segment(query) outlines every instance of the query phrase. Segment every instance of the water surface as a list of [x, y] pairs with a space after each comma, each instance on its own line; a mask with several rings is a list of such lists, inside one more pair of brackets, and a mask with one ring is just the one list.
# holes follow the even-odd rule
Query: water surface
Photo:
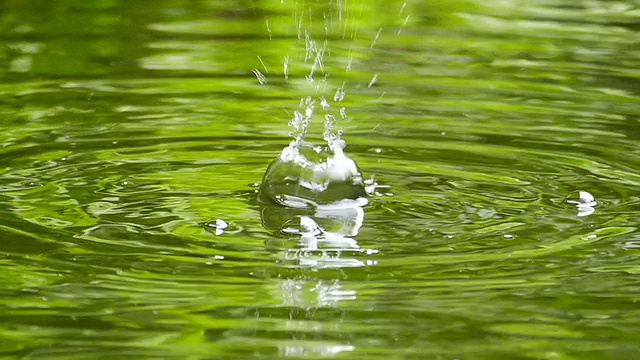
[[[440, 359], [634, 359], [640, 357], [640, 230], [640, 126], [640, 4], [633, 1], [420, 1], [199, 1], [65, 1], [7, 1], [0, 3], [0, 354], [5, 359], [237, 359], [260, 358]], [[345, 100], [331, 103], [333, 112], [344, 106], [347, 116], [336, 123], [348, 145], [345, 150], [370, 181], [370, 202], [359, 211], [315, 212], [260, 205], [254, 198], [265, 169], [290, 141], [288, 123], [303, 96], [332, 96], [342, 86]], [[323, 47], [327, 81], [319, 91], [306, 80], [314, 59], [305, 61], [305, 30]], [[586, 210], [566, 201], [577, 200], [579, 191], [590, 193], [598, 204]], [[309, 128], [309, 141], [322, 142], [322, 119], [319, 113]], [[304, 227], [307, 217], [330, 231], [329, 236]], [[265, 75], [262, 85], [253, 70]]]

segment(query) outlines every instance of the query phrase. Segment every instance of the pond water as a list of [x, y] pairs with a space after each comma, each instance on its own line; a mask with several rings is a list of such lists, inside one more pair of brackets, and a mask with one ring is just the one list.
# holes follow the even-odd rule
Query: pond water
[[[445, 359], [640, 359], [640, 25], [639, 1], [570, 0], [430, 1], [349, 0], [179, 1], [0, 1], [0, 357], [8, 359], [235, 359], [267, 358]], [[292, 209], [255, 200], [266, 168], [290, 142], [288, 122], [305, 107], [306, 96], [316, 103], [305, 139], [322, 145], [324, 115], [333, 115], [346, 143], [345, 154], [359, 166], [366, 186], [368, 205], [342, 208]], [[321, 112], [322, 97], [330, 107]]]

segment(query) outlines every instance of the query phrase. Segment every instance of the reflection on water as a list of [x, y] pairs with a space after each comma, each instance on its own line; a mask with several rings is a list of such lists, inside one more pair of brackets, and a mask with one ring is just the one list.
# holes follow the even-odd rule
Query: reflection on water
[[348, 257], [353, 253], [370, 255], [378, 252], [373, 249], [365, 249], [360, 247], [355, 238], [364, 221], [364, 211], [361, 206], [330, 207], [301, 210], [293, 209], [273, 205], [263, 207], [261, 213], [262, 223], [264, 227], [289, 239], [295, 239], [297, 243], [295, 247], [285, 250], [283, 261], [294, 266], [310, 267], [319, 269], [328, 268], [357, 267], [361, 266], [374, 265], [376, 261], [368, 260], [364, 261]]
[[[640, 176], [638, 12], [633, 2], [597, 1], [380, 1], [189, 1], [94, 1], [0, 2], [0, 294], [0, 357], [10, 359], [161, 358], [166, 359], [335, 358], [374, 359], [436, 358], [537, 359], [633, 359], [638, 358], [640, 246], [638, 223]], [[325, 144], [325, 123], [344, 131], [345, 151], [365, 176], [366, 206], [289, 208], [254, 201], [266, 168], [291, 140], [286, 124], [309, 96], [316, 106], [305, 140], [316, 145]], [[262, 85], [254, 73], [255, 69], [266, 77]]]

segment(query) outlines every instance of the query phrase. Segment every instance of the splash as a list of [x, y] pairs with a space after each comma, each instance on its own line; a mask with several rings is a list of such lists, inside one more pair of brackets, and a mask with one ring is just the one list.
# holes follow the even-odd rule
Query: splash
[[[342, 132], [333, 130], [337, 121], [346, 118], [346, 109], [342, 106], [333, 107], [329, 100], [323, 95], [327, 89], [329, 73], [325, 64], [325, 55], [328, 51], [328, 40], [316, 41], [311, 35], [310, 30], [303, 28], [303, 15], [296, 18], [295, 23], [298, 29], [298, 38], [304, 42], [304, 61], [310, 64], [310, 68], [305, 78], [316, 95], [301, 98], [299, 108], [294, 111], [293, 118], [289, 121], [291, 142], [270, 165], [266, 171], [260, 187], [258, 199], [265, 204], [274, 203], [292, 208], [307, 208], [361, 206], [367, 203], [365, 185], [362, 174], [355, 162], [345, 154], [346, 143], [342, 138]], [[309, 125], [314, 117], [324, 117], [324, 130], [322, 134], [325, 144], [317, 146], [306, 140]], [[332, 99], [334, 105], [341, 103], [345, 97], [344, 82], [335, 92]], [[285, 56], [283, 66], [285, 81], [289, 79], [289, 57]], [[329, 35], [329, 27], [328, 18], [325, 13], [325, 35]], [[267, 82], [256, 69], [254, 72], [261, 83]], [[339, 2], [338, 11], [342, 12], [343, 6]], [[317, 115], [322, 110], [323, 116]]]
[[[294, 118], [288, 123], [292, 129], [290, 134], [293, 139], [288, 146], [284, 148], [276, 159], [270, 165], [265, 173], [259, 192], [259, 199], [265, 203], [274, 202], [283, 206], [296, 208], [317, 207], [339, 207], [353, 205], [361, 206], [367, 203], [365, 185], [362, 174], [356, 163], [343, 152], [347, 144], [341, 137], [342, 133], [332, 131], [337, 116], [325, 113], [324, 131], [323, 136], [326, 146], [316, 146], [304, 139], [315, 108], [315, 102], [310, 96], [301, 100], [301, 109], [294, 112]], [[321, 98], [320, 103], [325, 112], [329, 112], [329, 105], [325, 99]]]

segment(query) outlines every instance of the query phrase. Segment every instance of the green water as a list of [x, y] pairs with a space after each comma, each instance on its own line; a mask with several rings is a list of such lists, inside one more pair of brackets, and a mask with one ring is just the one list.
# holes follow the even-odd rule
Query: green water
[[[335, 1], [159, 1], [78, 0], [32, 1], [0, 0], [0, 357], [4, 359], [243, 359], [265, 358], [435, 359], [640, 359], [640, 34], [640, 3], [636, 1], [573, 0], [425, 1], [349, 0]], [[317, 96], [305, 79], [314, 61], [305, 62], [304, 30], [325, 46], [324, 67], [329, 76], [324, 94], [328, 98], [344, 83], [344, 102], [347, 119], [336, 122], [348, 144], [346, 152], [377, 185], [363, 211], [310, 213], [258, 205], [254, 195], [268, 165], [290, 141], [288, 123], [302, 96]], [[303, 214], [323, 226], [351, 233], [337, 238], [290, 234], [279, 230]], [[589, 215], [568, 202], [580, 191], [590, 192], [598, 203]], [[309, 130], [310, 140], [321, 140], [320, 114]], [[268, 83], [261, 85], [252, 70], [263, 72]], [[229, 224], [225, 230], [212, 228], [218, 218]], [[288, 80], [284, 75], [285, 56], [288, 60]]]

